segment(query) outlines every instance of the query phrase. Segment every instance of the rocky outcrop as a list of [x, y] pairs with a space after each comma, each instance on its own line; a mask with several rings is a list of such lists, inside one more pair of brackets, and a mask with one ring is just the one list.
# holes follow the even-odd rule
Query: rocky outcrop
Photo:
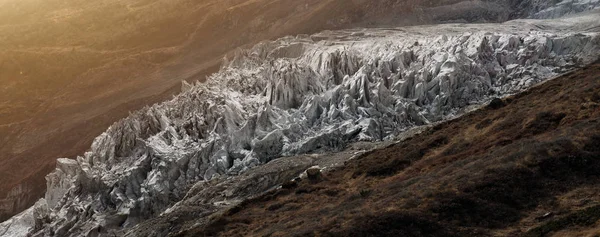
[[[600, 51], [599, 33], [577, 28], [581, 24], [598, 24], [598, 17], [587, 15], [577, 19], [561, 22], [533, 20], [483, 25], [447, 25], [384, 29], [372, 29], [325, 32], [310, 36], [289, 37], [259, 44], [249, 50], [242, 50], [204, 84], [185, 85], [187, 90], [172, 100], [143, 109], [116, 123], [96, 139], [88, 152], [74, 160], [59, 159], [56, 171], [47, 176], [48, 186], [46, 197], [36, 204], [32, 212], [35, 218], [31, 233], [35, 236], [93, 236], [110, 232], [115, 229], [130, 228], [144, 220], [159, 215], [190, 193], [203, 189], [197, 182], [222, 181], [280, 157], [339, 150], [351, 142], [389, 140], [409, 128], [442, 120], [461, 114], [466, 107], [523, 90], [537, 83], [595, 59]], [[289, 175], [276, 177], [258, 190], [263, 191], [287, 179]], [[301, 170], [309, 167], [289, 165]]]

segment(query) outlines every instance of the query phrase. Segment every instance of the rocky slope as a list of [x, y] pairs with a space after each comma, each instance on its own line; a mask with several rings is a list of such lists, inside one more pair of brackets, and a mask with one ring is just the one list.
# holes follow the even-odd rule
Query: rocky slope
[[[382, 29], [363, 29], [325, 32], [309, 36], [288, 37], [259, 44], [251, 49], [240, 51], [204, 84], [189, 85], [184, 83], [184, 92], [172, 100], [143, 109], [116, 123], [94, 141], [90, 150], [76, 160], [58, 159], [56, 170], [47, 177], [48, 189], [46, 197], [22, 215], [0, 225], [0, 234], [17, 234], [27, 231], [40, 236], [57, 235], [61, 236], [102, 235], [133, 227], [146, 219], [166, 213], [174, 203], [198, 192], [213, 198], [195, 200], [209, 202], [230, 187], [232, 199], [243, 199], [267, 190], [275, 185], [296, 175], [305, 168], [319, 162], [306, 158], [289, 159], [269, 164], [285, 172], [274, 175], [249, 170], [279, 157], [341, 150], [352, 142], [390, 140], [412, 127], [439, 121], [459, 115], [470, 106], [498, 97], [521, 91], [543, 80], [595, 59], [600, 49], [600, 38], [598, 34], [598, 11], [578, 16], [553, 20], [521, 20], [498, 24], [465, 25], [459, 24]], [[248, 181], [254, 179], [263, 179], [265, 185], [248, 188]], [[205, 210], [220, 210], [214, 203], [208, 203]], [[216, 189], [202, 187], [207, 182], [217, 183]]]
[[347, 162], [345, 166], [322, 173], [318, 180], [305, 178], [292, 185], [287, 184], [280, 188], [250, 199], [207, 218], [195, 215], [200, 203], [184, 202], [185, 207], [150, 221], [130, 236], [143, 235], [166, 227], [173, 230], [170, 236], [597, 236], [600, 231], [600, 107], [600, 60], [592, 65], [552, 80], [523, 93], [493, 102], [481, 109], [454, 120], [441, 123], [399, 143], [370, 151]]

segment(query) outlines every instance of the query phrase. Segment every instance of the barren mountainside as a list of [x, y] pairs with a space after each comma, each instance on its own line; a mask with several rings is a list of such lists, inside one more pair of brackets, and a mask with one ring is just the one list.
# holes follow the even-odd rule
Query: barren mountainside
[[[232, 55], [235, 48], [251, 46], [263, 40], [271, 40], [288, 35], [310, 34], [329, 29], [392, 26], [454, 22], [500, 22], [510, 19], [525, 18], [540, 10], [552, 6], [546, 1], [476, 1], [454, 0], [419, 1], [413, 0], [318, 0], [296, 1], [266, 0], [122, 0], [96, 1], [68, 0], [5, 0], [0, 2], [0, 144], [0, 221], [25, 209], [42, 196], [45, 188], [44, 176], [54, 168], [56, 157], [74, 158], [87, 150], [95, 137], [116, 121], [127, 116], [129, 112], [165, 100], [178, 93], [181, 80], [204, 81], [205, 77], [217, 71], [224, 55]], [[595, 7], [596, 1], [578, 1], [561, 7], [556, 16]]]
[[[99, 236], [234, 235], [435, 236], [534, 236], [594, 233], [597, 229], [597, 180], [599, 92], [597, 82], [600, 28], [600, 1], [349, 1], [305, 2], [257, 1], [184, 2], [178, 7], [159, 1], [147, 5], [123, 4], [130, 12], [115, 11], [128, 19], [151, 19], [151, 14], [190, 10], [209, 11], [199, 25], [179, 28], [187, 40], [171, 44], [181, 38], [160, 34], [120, 32], [113, 40], [97, 40], [90, 46], [69, 46], [70, 51], [52, 46], [68, 42], [70, 36], [58, 36], [41, 44], [33, 34], [52, 34], [57, 28], [49, 27], [45, 33], [18, 28], [24, 38], [17, 50], [7, 47], [2, 53], [12, 56], [50, 51], [54, 54], [90, 52], [127, 58], [122, 64], [89, 69], [83, 74], [70, 74], [81, 82], [64, 81], [68, 86], [52, 100], [39, 93], [45, 112], [22, 121], [14, 116], [2, 129], [11, 158], [0, 160], [8, 175], [0, 179], [8, 191], [0, 207], [7, 216], [35, 204], [0, 224], [0, 236]], [[76, 159], [58, 158], [55, 169], [45, 177], [46, 192], [39, 201], [41, 175], [52, 163], [47, 156], [68, 157], [61, 147], [68, 147]], [[7, 82], [7, 105], [19, 100], [16, 93], [28, 91], [26, 84]], [[120, 71], [140, 78], [107, 85], [103, 73]], [[121, 28], [95, 25], [93, 20], [83, 25], [101, 34]], [[132, 43], [137, 36], [156, 40], [147, 44], [119, 45], [114, 42]], [[119, 117], [123, 117], [91, 141], [93, 133]], [[40, 15], [32, 14], [22, 22], [35, 25]], [[6, 14], [2, 20], [20, 19], [26, 15]], [[170, 27], [142, 20], [158, 30]], [[152, 104], [178, 91], [170, 100]], [[68, 16], [77, 18], [81, 12], [68, 11]], [[17, 30], [14, 25], [5, 24], [3, 29]], [[136, 28], [135, 20], [122, 25]], [[141, 54], [149, 61], [135, 62]], [[26, 2], [6, 6], [22, 8]], [[15, 67], [17, 75], [30, 75]], [[80, 89], [95, 87], [89, 94]], [[118, 107], [119, 113], [105, 113]], [[35, 163], [29, 172], [20, 172]], [[85, 100], [72, 100], [85, 94]], [[116, 3], [104, 2], [102, 8]], [[12, 39], [0, 38], [10, 45]]]
[[433, 126], [416, 135], [393, 145], [369, 151], [349, 161], [342, 167], [328, 171], [313, 180], [306, 178], [242, 202], [227, 210], [211, 216], [206, 223], [198, 222], [193, 210], [202, 209], [200, 203], [187, 202], [176, 211], [150, 221], [131, 235], [146, 234], [169, 227], [172, 236], [502, 236], [594, 236], [600, 233], [600, 92], [600, 61], [591, 65], [548, 82], [518, 95], [492, 102], [485, 107], [460, 118]]

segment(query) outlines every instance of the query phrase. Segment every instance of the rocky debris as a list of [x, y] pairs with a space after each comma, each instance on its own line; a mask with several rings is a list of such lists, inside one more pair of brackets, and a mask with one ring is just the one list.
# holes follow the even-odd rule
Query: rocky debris
[[321, 178], [321, 169], [318, 167], [312, 167], [306, 170], [307, 177], [310, 181], [315, 182], [319, 181]]
[[[197, 183], [188, 191], [183, 199], [156, 217], [148, 220], [130, 229], [124, 229], [120, 232], [113, 232], [118, 236], [166, 236], [170, 233], [176, 233], [209, 221], [215, 216], [225, 211], [233, 211], [238, 205], [242, 205], [244, 200], [254, 197], [270, 190], [275, 190], [281, 183], [284, 189], [294, 188], [297, 184], [296, 177], [317, 162], [317, 158], [308, 156], [296, 156], [278, 159], [263, 165], [252, 168], [240, 175], [228, 177], [221, 177], [208, 181], [201, 181]], [[178, 222], [168, 222], [173, 218], [179, 218]], [[156, 232], [157, 228], [166, 232]], [[168, 226], [160, 227], [168, 224]]]
[[498, 109], [504, 107], [506, 104], [502, 99], [498, 98], [493, 98], [488, 105], [488, 108], [493, 109]]
[[292, 189], [298, 186], [298, 183], [295, 178], [294, 180], [289, 180], [284, 182], [281, 186], [283, 189]]
[[[259, 236], [295, 234], [301, 235], [352, 236], [584, 236], [597, 232], [600, 215], [600, 147], [600, 110], [580, 111], [578, 107], [581, 101], [600, 91], [600, 61], [509, 98], [510, 104], [498, 110], [482, 109], [453, 120], [443, 122], [412, 138], [397, 144], [369, 152], [348, 162], [343, 168], [328, 172], [327, 179], [316, 185], [303, 181], [294, 193], [286, 190], [275, 193], [268, 193], [248, 201], [234, 212], [225, 213], [217, 220], [205, 226], [194, 228], [178, 236]], [[546, 111], [567, 114], [560, 126], [535, 135], [529, 134], [524, 125]], [[472, 130], [476, 122], [492, 119], [493, 123], [489, 128], [476, 131]], [[551, 211], [556, 214], [542, 222], [534, 219]], [[366, 175], [369, 170], [388, 170], [383, 174], [372, 176]], [[278, 205], [283, 207], [268, 209], [264, 208]], [[497, 144], [501, 140], [511, 141], [504, 144]]]
[[[74, 236], [105, 234], [118, 229], [135, 227], [141, 221], [167, 213], [174, 204], [190, 195], [198, 198], [185, 201], [203, 203], [201, 210], [214, 210], [212, 203], [245, 197], [263, 191], [292, 178], [282, 174], [304, 164], [300, 158], [277, 164], [278, 157], [326, 151], [339, 151], [351, 142], [390, 140], [411, 127], [428, 124], [458, 115], [467, 107], [497, 97], [521, 91], [537, 83], [595, 59], [600, 51], [600, 38], [597, 32], [583, 29], [577, 33], [578, 26], [598, 24], [598, 16], [588, 15], [558, 22], [547, 20], [523, 20], [501, 24], [419, 26], [393, 29], [365, 29], [325, 32], [307, 37], [287, 37], [271, 42], [263, 42], [250, 49], [241, 51], [225, 66], [205, 83], [192, 86], [172, 100], [143, 109], [116, 123], [94, 141], [90, 150], [76, 160], [59, 160], [56, 171], [49, 175], [47, 197], [36, 204], [33, 213], [37, 220], [32, 235], [37, 236], [57, 235]], [[251, 176], [239, 176], [254, 167], [271, 163], [281, 165], [276, 173]], [[213, 198], [223, 195], [228, 199], [217, 201]]]

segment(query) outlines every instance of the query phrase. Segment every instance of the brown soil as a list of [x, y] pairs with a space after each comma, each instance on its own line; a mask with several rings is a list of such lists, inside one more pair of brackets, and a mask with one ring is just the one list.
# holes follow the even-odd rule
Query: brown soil
[[301, 181], [299, 185], [277, 190], [247, 201], [231, 209], [207, 226], [190, 230], [180, 235], [193, 236], [551, 236], [598, 236], [600, 232], [600, 91], [600, 61], [585, 68], [550, 81], [531, 90], [504, 100], [455, 120], [443, 123], [401, 143], [371, 152], [348, 162], [346, 166], [322, 175], [320, 182]]

